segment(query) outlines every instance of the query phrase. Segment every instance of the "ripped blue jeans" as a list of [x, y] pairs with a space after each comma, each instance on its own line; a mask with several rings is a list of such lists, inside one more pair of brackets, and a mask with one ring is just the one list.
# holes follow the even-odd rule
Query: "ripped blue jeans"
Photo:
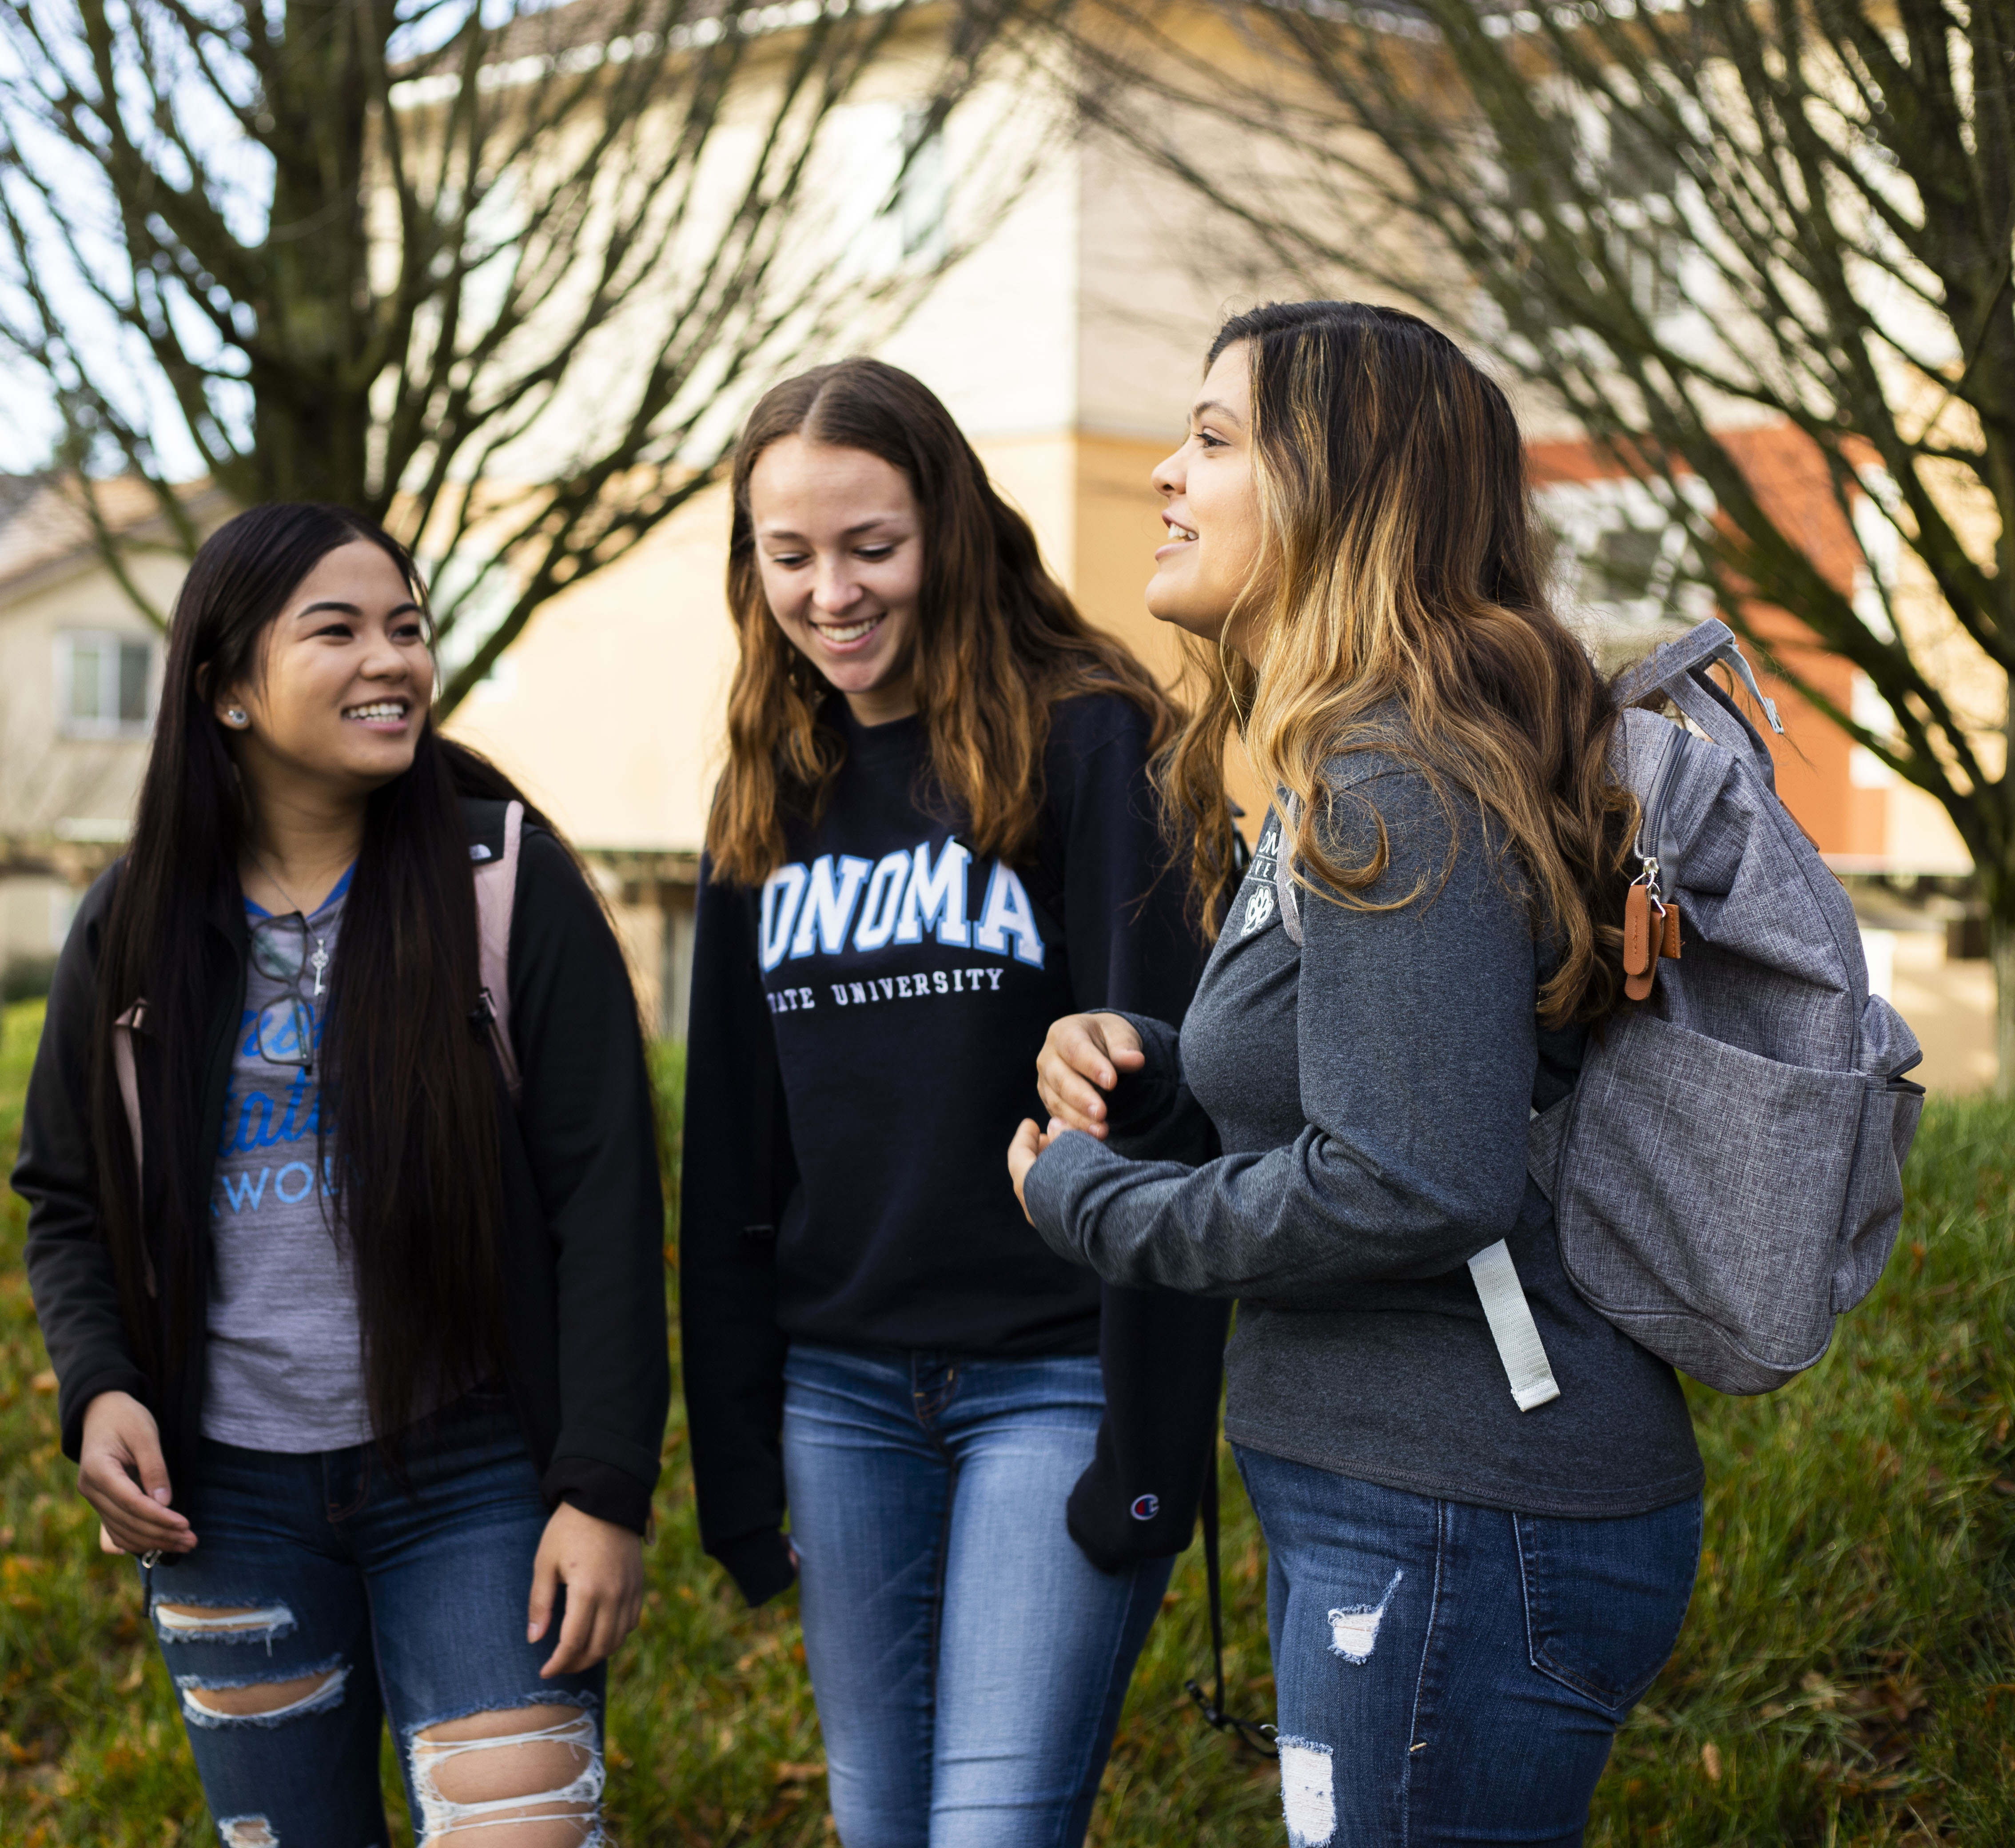
[[389, 1715], [413, 1815], [429, 1843], [458, 1823], [501, 1825], [519, 1816], [567, 1820], [569, 1848], [601, 1843], [602, 1669], [542, 1681], [538, 1673], [560, 1634], [558, 1613], [540, 1645], [526, 1643], [526, 1610], [536, 1551], [548, 1518], [531, 1462], [505, 1396], [472, 1393], [413, 1426], [404, 1450], [410, 1494], [368, 1445], [303, 1455], [252, 1451], [208, 1441], [174, 1486], [199, 1544], [153, 1567], [150, 1613], [224, 1848], [385, 1848], [390, 1839], [379, 1785], [380, 1733]]
[[1698, 1495], [1647, 1513], [1600, 1520], [1537, 1517], [1398, 1491], [1241, 1446], [1235, 1454], [1269, 1548], [1268, 1616], [1277, 1686], [1284, 1815], [1290, 1848], [1578, 1847], [1616, 1728], [1671, 1654], [1687, 1609], [1699, 1554], [1702, 1504]]

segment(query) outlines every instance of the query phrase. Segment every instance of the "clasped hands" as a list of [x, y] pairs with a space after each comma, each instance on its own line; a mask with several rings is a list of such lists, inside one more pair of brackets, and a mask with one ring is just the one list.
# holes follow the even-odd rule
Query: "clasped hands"
[[1037, 1091], [1050, 1117], [1046, 1130], [1031, 1120], [1023, 1120], [1009, 1145], [1007, 1161], [1016, 1198], [1028, 1216], [1023, 1186], [1029, 1171], [1053, 1138], [1067, 1130], [1077, 1130], [1102, 1140], [1109, 1134], [1105, 1095], [1115, 1087], [1122, 1073], [1137, 1072], [1145, 1066], [1145, 1056], [1137, 1031], [1122, 1016], [1107, 1012], [1067, 1016], [1051, 1025], [1036, 1061]]

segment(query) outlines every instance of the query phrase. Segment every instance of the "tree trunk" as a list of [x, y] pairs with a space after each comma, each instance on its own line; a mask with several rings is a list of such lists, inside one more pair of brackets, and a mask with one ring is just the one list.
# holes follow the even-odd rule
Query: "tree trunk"
[[250, 345], [256, 434], [251, 480], [239, 490], [246, 500], [321, 500], [376, 513], [368, 498], [370, 316], [364, 177], [368, 124], [367, 39], [379, 29], [374, 9], [345, 0], [289, 0], [278, 61], [269, 74], [266, 108], [278, 126], [268, 139], [275, 164], [271, 210], [255, 307], [258, 331]]
[[1987, 926], [1988, 948], [1995, 981], [1994, 1046], [1998, 1063], [1994, 1090], [2001, 1096], [2015, 1095], [2015, 915], [2009, 915], [2015, 910], [2015, 882], [2006, 893], [1990, 893]]

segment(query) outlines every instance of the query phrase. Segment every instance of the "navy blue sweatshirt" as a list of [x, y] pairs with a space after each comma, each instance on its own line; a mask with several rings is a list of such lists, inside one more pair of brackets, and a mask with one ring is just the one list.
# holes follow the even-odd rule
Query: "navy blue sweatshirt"
[[1100, 1353], [1109, 1404], [1097, 1460], [1071, 1501], [1071, 1529], [1094, 1562], [1107, 1567], [1187, 1544], [1212, 1440], [1226, 1310], [1166, 1292], [1112, 1287], [1049, 1251], [1026, 1222], [1009, 1184], [1004, 1152], [1019, 1120], [1040, 1116], [1033, 1062], [1051, 1022], [1069, 1012], [1114, 1007], [1180, 1019], [1194, 990], [1205, 950], [1183, 916], [1183, 872], [1171, 865], [1146, 773], [1148, 721], [1130, 701], [1103, 695], [1058, 706], [1045, 753], [1041, 849], [1019, 867], [974, 857], [928, 789], [926, 732], [918, 718], [863, 728], [836, 699], [827, 708], [847, 752], [820, 820], [788, 827], [788, 858], [758, 892], [702, 876], [694, 958], [681, 1242], [684, 1365], [702, 1542], [756, 1601], [788, 1583], [781, 1444], [783, 1357], [790, 1339], [1000, 1356]]

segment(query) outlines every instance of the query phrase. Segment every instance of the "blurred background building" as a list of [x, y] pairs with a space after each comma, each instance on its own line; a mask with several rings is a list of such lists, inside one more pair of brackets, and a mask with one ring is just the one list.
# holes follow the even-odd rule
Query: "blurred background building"
[[[1151, 469], [1179, 440], [1209, 339], [1225, 313], [1291, 292], [1237, 222], [1114, 141], [1063, 131], [1045, 111], [1006, 108], [955, 115], [930, 159], [911, 161], [899, 213], [859, 225], [860, 262], [894, 271], [959, 233], [979, 164], [1037, 156], [1035, 179], [876, 351], [921, 376], [950, 404], [1003, 491], [1032, 520], [1051, 566], [1087, 611], [1173, 678], [1179, 656], [1141, 602], [1160, 528]], [[613, 901], [649, 1018], [668, 1037], [684, 1034], [694, 893], [735, 649], [722, 593], [728, 509], [718, 487], [692, 501], [623, 560], [555, 595], [452, 717], [450, 731], [497, 759], [574, 836]], [[16, 992], [44, 976], [82, 888], [117, 850], [128, 825], [159, 683], [161, 638], [103, 563], [77, 503], [53, 477], [0, 483], [0, 961]], [[1945, 814], [1779, 685], [1788, 735], [1775, 742], [1782, 793], [1833, 867], [1853, 886], [1866, 929], [1871, 973], [1925, 1037], [1932, 1082], [1970, 1088], [1992, 1080], [1992, 980], [1966, 896], [1970, 861]], [[1604, 662], [1617, 666], [1707, 611], [1674, 587], [1679, 562], [1648, 495], [1604, 466], [1587, 444], [1540, 419], [1534, 422], [1533, 484], [1560, 542], [1559, 576], [1565, 604]], [[832, 184], [873, 189], [915, 130], [899, 67], [835, 118]], [[1842, 583], [1892, 567], [1842, 520], [1819, 483], [1801, 480], [1797, 444], [1765, 428], [1750, 439], [1786, 503], [1805, 506], [1811, 550]], [[167, 547], [132, 567], [156, 608], [171, 604], [181, 566]], [[1844, 707], [1859, 710], [1855, 671], [1835, 660], [1812, 670]], [[121, 514], [144, 545], [152, 502], [137, 490]], [[188, 504], [204, 524], [226, 516], [221, 498], [194, 487]]]

